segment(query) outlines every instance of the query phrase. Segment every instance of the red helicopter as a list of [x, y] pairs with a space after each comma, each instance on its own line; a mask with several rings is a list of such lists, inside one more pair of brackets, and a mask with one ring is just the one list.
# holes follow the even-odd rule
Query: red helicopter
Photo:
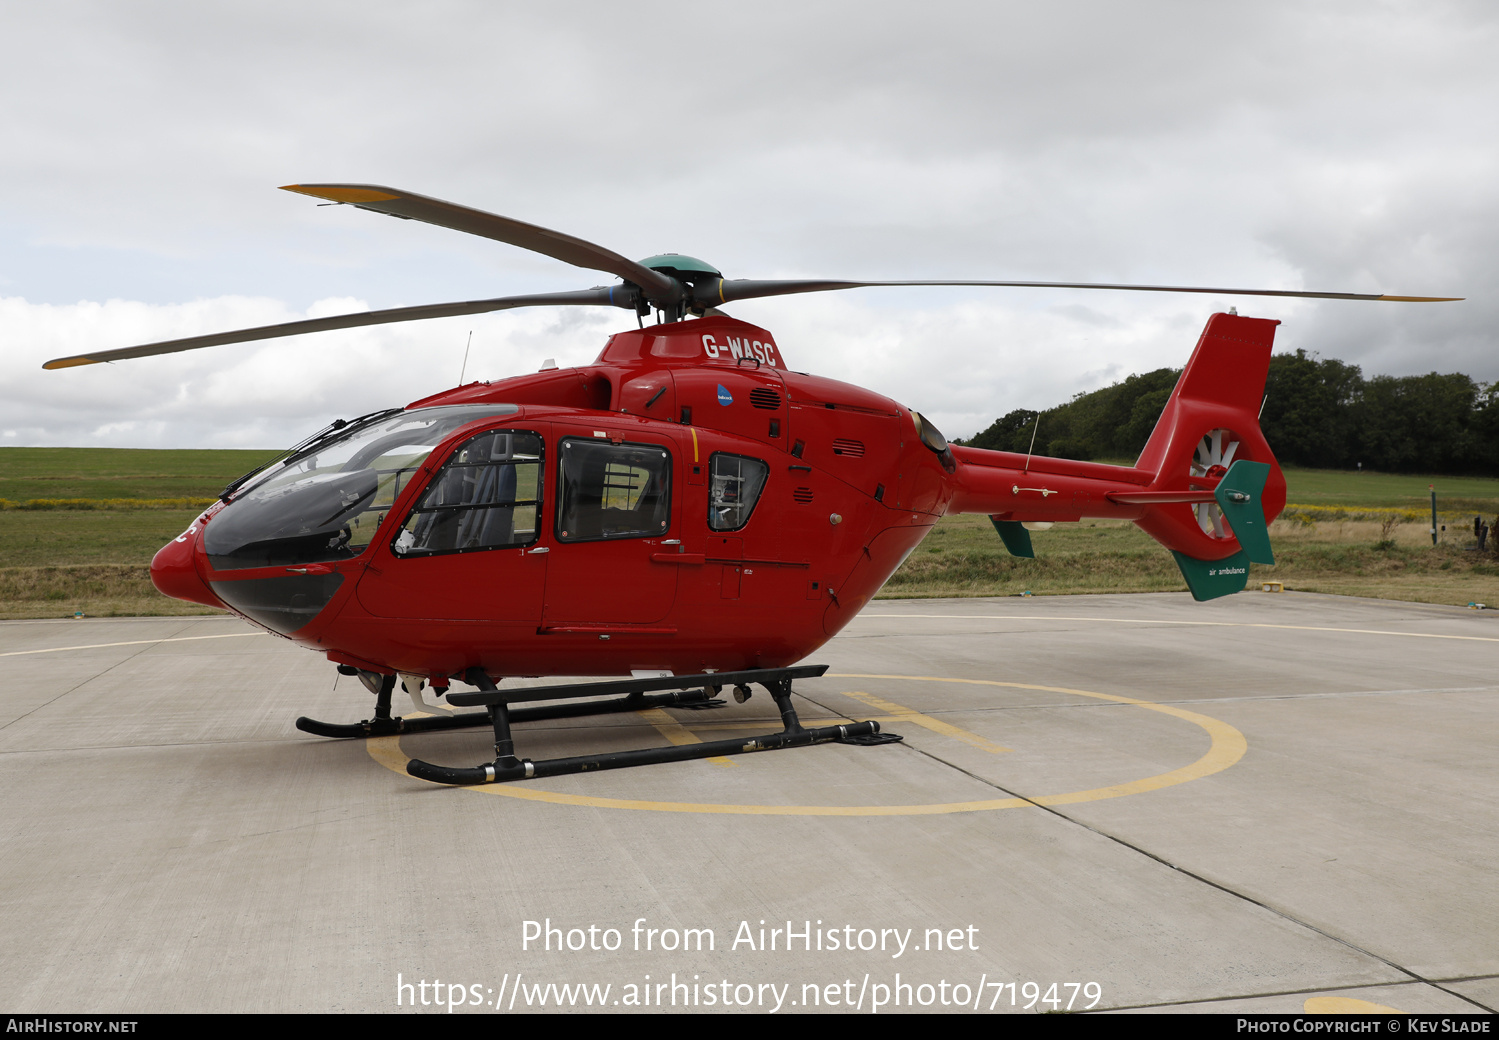
[[[879, 743], [898, 738], [871, 722], [803, 729], [790, 700], [791, 681], [826, 670], [797, 664], [847, 625], [946, 513], [988, 514], [1011, 554], [1032, 556], [1028, 526], [1093, 517], [1132, 520], [1170, 550], [1199, 601], [1242, 590], [1251, 563], [1274, 563], [1266, 528], [1284, 506], [1286, 483], [1257, 422], [1277, 321], [1214, 313], [1137, 463], [1124, 467], [954, 446], [921, 414], [870, 390], [792, 370], [772, 333], [719, 312], [735, 300], [872, 286], [954, 285], [1067, 287], [1346, 299], [1437, 300], [1360, 294], [1004, 281], [727, 280], [706, 262], [673, 253], [635, 261], [573, 236], [389, 187], [362, 185], [288, 185], [288, 191], [488, 237], [620, 278], [621, 284], [578, 291], [402, 308], [309, 320], [56, 359], [51, 369], [341, 328], [532, 306], [612, 306], [636, 312], [638, 328], [612, 335], [593, 365], [468, 384], [400, 407], [333, 424], [234, 484], [151, 562], [152, 581], [163, 594], [224, 609], [320, 653], [377, 694], [375, 716], [352, 726], [298, 719], [304, 731], [351, 738], [492, 723], [496, 760], [472, 769], [411, 762], [411, 775], [452, 785], [491, 782], [827, 742]], [[754, 683], [766, 687], [782, 712], [783, 731], [750, 738], [534, 762], [515, 755], [511, 722], [673, 705], [706, 708], [725, 685], [742, 701]], [[443, 712], [417, 699], [423, 682], [456, 706], [484, 705], [487, 711], [402, 720], [389, 707], [397, 678], [426, 713]], [[500, 690], [498, 680], [530, 676], [620, 676], [628, 680]], [[478, 691], [448, 692], [455, 677]]]

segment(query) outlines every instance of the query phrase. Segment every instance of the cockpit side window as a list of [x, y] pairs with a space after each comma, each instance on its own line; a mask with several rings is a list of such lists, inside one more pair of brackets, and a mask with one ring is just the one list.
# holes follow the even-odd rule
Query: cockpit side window
[[669, 527], [671, 456], [662, 446], [642, 444], [615, 444], [590, 438], [563, 438], [559, 444], [559, 499], [556, 524], [558, 541], [569, 542], [665, 535]]
[[526, 431], [488, 431], [460, 445], [430, 483], [403, 524], [391, 547], [396, 556], [410, 557], [467, 552], [530, 545], [537, 540], [542, 495], [543, 441], [538, 434]]
[[716, 452], [710, 459], [710, 479], [708, 521], [710, 529], [717, 531], [739, 530], [747, 524], [764, 487], [769, 473], [768, 463], [749, 457]]

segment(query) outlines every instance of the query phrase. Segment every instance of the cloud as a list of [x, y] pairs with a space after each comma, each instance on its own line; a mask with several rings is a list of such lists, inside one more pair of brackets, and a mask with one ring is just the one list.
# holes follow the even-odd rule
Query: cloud
[[501, 322], [493, 315], [367, 328], [213, 348], [109, 364], [41, 371], [43, 360], [97, 349], [360, 310], [359, 300], [319, 300], [304, 313], [292, 312], [276, 300], [226, 297], [177, 305], [114, 301], [104, 304], [38, 305], [15, 299], [0, 299], [0, 321], [18, 345], [0, 356], [0, 405], [15, 443], [147, 447], [280, 447], [332, 421], [407, 403], [457, 384], [470, 331], [474, 334], [465, 378], [469, 381], [536, 370], [548, 356], [567, 366], [592, 362], [605, 339], [598, 315], [560, 315], [544, 311], [512, 312]]
[[[1016, 278], [1376, 291], [1471, 297], [1444, 307], [1069, 294], [864, 291], [740, 307], [819, 372], [914, 398], [954, 436], [973, 432], [1009, 407], [1040, 407], [1133, 372], [1182, 362], [1210, 310], [1237, 302], [1242, 312], [1286, 319], [1279, 340], [1391, 374], [1453, 369], [1496, 381], [1495, 217], [1499, 215], [1499, 76], [1493, 62], [1499, 15], [1482, 3], [1266, 3], [1247, 8], [1185, 3], [763, 4], [747, 7], [575, 4], [564, 10], [509, 3], [179, 5], [63, 3], [8, 9], [1, 35], [0, 290], [11, 297], [0, 334], [53, 355], [304, 315], [317, 306], [388, 306], [586, 287], [600, 277], [482, 239], [275, 192], [276, 184], [338, 180], [393, 184], [575, 233], [634, 257], [675, 250], [706, 258], [731, 277]], [[496, 372], [532, 370], [541, 355], [589, 359], [621, 316], [515, 314], [343, 333], [92, 372], [38, 374], [4, 359], [16, 437], [110, 437], [122, 443], [281, 443], [352, 409], [408, 399], [413, 378], [433, 388], [455, 377], [470, 324]]]

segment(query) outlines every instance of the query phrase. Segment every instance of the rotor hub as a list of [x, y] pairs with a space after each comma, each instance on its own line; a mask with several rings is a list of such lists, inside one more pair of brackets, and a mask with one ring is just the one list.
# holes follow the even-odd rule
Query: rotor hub
[[691, 284], [711, 278], [722, 278], [721, 272], [709, 264], [699, 259], [682, 254], [669, 253], [648, 257], [638, 262], [641, 266], [664, 273], [685, 283]]

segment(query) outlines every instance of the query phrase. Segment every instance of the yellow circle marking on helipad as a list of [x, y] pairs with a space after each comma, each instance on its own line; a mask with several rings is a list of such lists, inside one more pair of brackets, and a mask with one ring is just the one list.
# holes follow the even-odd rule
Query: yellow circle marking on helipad
[[[1212, 742], [1209, 750], [1194, 763], [1172, 771], [1108, 787], [1028, 798], [1014, 797], [928, 804], [852, 806], [723, 804], [626, 799], [548, 791], [519, 783], [483, 784], [464, 789], [525, 800], [586, 807], [705, 814], [807, 816], [895, 816], [932, 815], [1082, 803], [1148, 792], [1206, 777], [1236, 764], [1248, 749], [1244, 735], [1230, 724], [1185, 709], [1121, 696], [1067, 688], [986, 680], [917, 676], [849, 674], [829, 674], [826, 678], [853, 679], [884, 679], [965, 684], [1068, 694], [1134, 706], [1183, 719], [1206, 730]], [[366, 745], [368, 752], [378, 763], [404, 776], [408, 759], [402, 751], [397, 736], [368, 739]]]

